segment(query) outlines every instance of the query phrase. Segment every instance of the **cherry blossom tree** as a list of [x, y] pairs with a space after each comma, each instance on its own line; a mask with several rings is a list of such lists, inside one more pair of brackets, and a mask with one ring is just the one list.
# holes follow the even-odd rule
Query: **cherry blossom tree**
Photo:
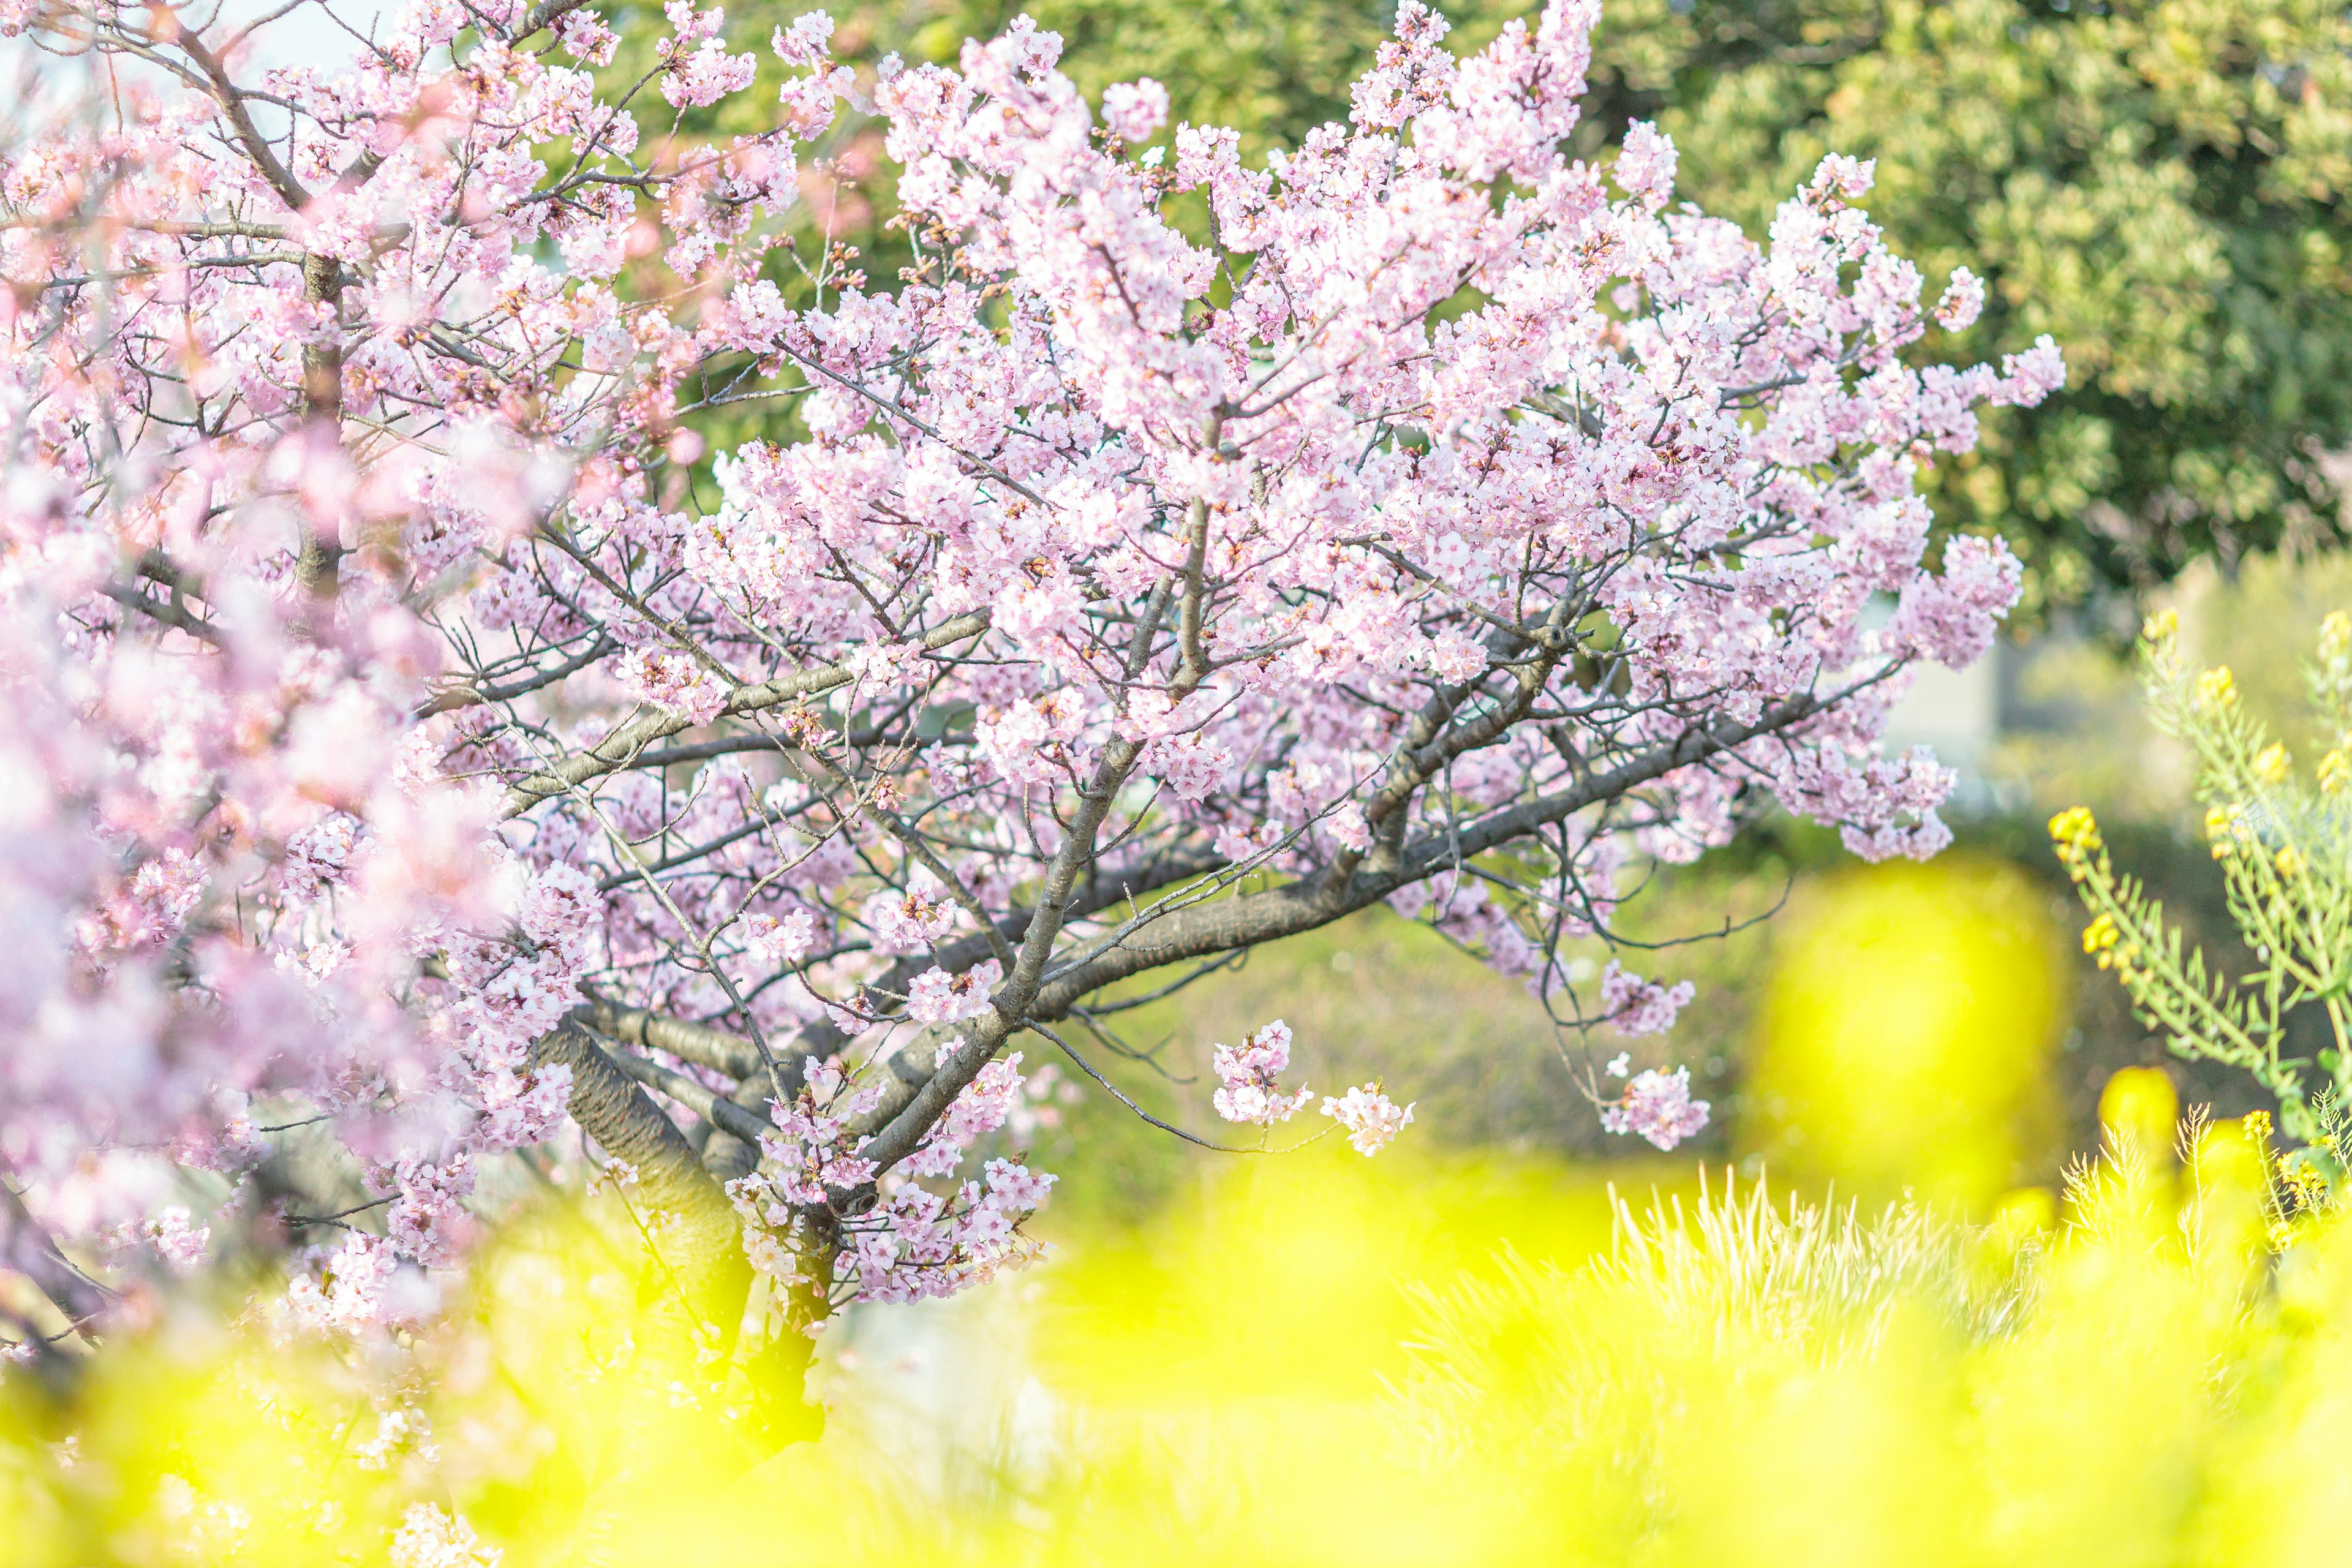
[[[1934, 307], [1862, 211], [1870, 166], [1831, 157], [1758, 241], [1675, 200], [1672, 143], [1638, 124], [1606, 171], [1568, 159], [1594, 5], [1562, 0], [1467, 59], [1414, 0], [1339, 123], [1254, 168], [1220, 129], [1166, 124], [1167, 92], [1146, 79], [1086, 101], [1055, 68], [1058, 40], [1022, 23], [946, 69], [837, 67], [821, 15], [774, 33], [791, 79], [761, 134], [702, 142], [678, 126], [753, 77], [690, 0], [643, 80], [599, 84], [615, 37], [580, 0], [417, 0], [375, 22], [299, 0], [265, 26], [342, 30], [349, 66], [265, 68], [262, 32], [194, 6], [0, 0], [0, 22], [45, 85], [17, 92], [0, 149], [0, 898], [14, 959], [0, 974], [0, 1147], [8, 1258], [85, 1326], [136, 1279], [253, 1247], [293, 1257], [292, 1319], [360, 1331], [421, 1309], [419, 1283], [463, 1264], [483, 1173], [574, 1125], [638, 1211], [702, 1365], [756, 1319], [788, 1379], [839, 1305], [950, 1293], [1020, 1260], [1052, 1177], [1019, 1163], [1002, 1132], [1041, 1053], [1097, 1078], [1120, 1009], [1382, 902], [1519, 975], [1570, 1029], [1665, 1030], [1684, 995], [1617, 967], [1580, 993], [1561, 947], [1600, 934], [1641, 862], [1689, 860], [1764, 802], [1835, 826], [1863, 857], [1932, 854], [1950, 775], [1924, 752], [1882, 756], [1877, 737], [1914, 665], [1979, 658], [2019, 582], [1998, 541], [1963, 537], [1928, 563], [1920, 469], [1974, 441], [1976, 405], [2035, 403], [2064, 376], [2051, 343], [1998, 368], [1910, 370], [1905, 345], [1972, 320], [1983, 292], [1963, 270]], [[786, 240], [803, 149], [843, 113], [884, 123], [912, 266], [877, 280], [843, 247]], [[1297, 1114], [1373, 1153], [1411, 1119], [1375, 1085], [1311, 1100], [1278, 1024], [1214, 1053], [1217, 1110], [1265, 1136]], [[1705, 1121], [1686, 1079], [1650, 1071], [1599, 1100], [1611, 1126], [1668, 1147]], [[331, 1214], [288, 1148], [325, 1133], [366, 1194]], [[171, 1182], [191, 1167], [219, 1173], [228, 1201], [192, 1213]], [[707, 431], [763, 432], [711, 454]]]

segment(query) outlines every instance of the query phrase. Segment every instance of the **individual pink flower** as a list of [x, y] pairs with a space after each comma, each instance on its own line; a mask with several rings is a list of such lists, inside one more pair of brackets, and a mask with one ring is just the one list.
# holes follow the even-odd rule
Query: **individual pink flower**
[[1023, 1058], [1019, 1052], [990, 1061], [957, 1098], [939, 1124], [941, 1140], [967, 1148], [980, 1137], [1003, 1126], [1018, 1105], [1023, 1079], [1018, 1069]]
[[410, 1506], [391, 1542], [391, 1568], [497, 1568], [503, 1559], [500, 1550], [482, 1542], [461, 1513], [446, 1511], [433, 1503], [420, 1502]]
[[444, 1163], [404, 1158], [394, 1168], [394, 1200], [385, 1212], [388, 1238], [404, 1255], [428, 1267], [445, 1267], [454, 1263], [472, 1233], [474, 1221], [463, 1205], [475, 1187], [470, 1160], [462, 1152]]
[[751, 54], [730, 55], [721, 43], [715, 39], [706, 42], [691, 54], [683, 56], [663, 74], [660, 91], [665, 100], [678, 108], [703, 108], [749, 86], [755, 78], [758, 59]]
[[945, 897], [944, 884], [919, 866], [909, 874], [905, 889], [885, 889], [868, 898], [859, 911], [877, 952], [908, 955], [924, 951], [945, 940], [956, 928], [960, 915], [956, 906]]
[[815, 916], [804, 907], [789, 910], [782, 919], [762, 913], [747, 916], [741, 924], [745, 951], [758, 962], [773, 966], [790, 966], [799, 963], [814, 947], [816, 940]]
[[830, 58], [830, 40], [835, 30], [834, 19], [823, 12], [810, 12], [801, 16], [787, 27], [778, 28], [772, 37], [772, 48], [784, 64], [798, 67], [813, 67], [825, 63]]
[[190, 1210], [184, 1205], [170, 1205], [158, 1211], [143, 1228], [146, 1238], [169, 1271], [181, 1277], [192, 1274], [204, 1266], [208, 1251], [211, 1227], [192, 1226]]
[[1955, 332], [1964, 331], [1979, 319], [1986, 300], [1986, 290], [1984, 281], [1965, 265], [1954, 268], [1946, 289], [1934, 310], [1936, 320], [1946, 331]]
[[1875, 160], [1859, 160], [1846, 154], [1832, 153], [1822, 157], [1811, 182], [1811, 189], [1821, 194], [1834, 193], [1847, 202], [1858, 201], [1867, 195], [1874, 181]]
[[1025, 1214], [1041, 1208], [1057, 1178], [1050, 1173], [1033, 1173], [1024, 1164], [998, 1158], [986, 1163], [984, 1169], [986, 1184], [985, 1200], [992, 1207]]
[[1647, 121], [1633, 121], [1629, 127], [1612, 174], [1621, 188], [1654, 210], [1671, 198], [1679, 158], [1671, 138], [1657, 132], [1654, 124]]
[[558, 21], [555, 29], [559, 40], [565, 51], [585, 65], [599, 68], [610, 64], [617, 48], [619, 36], [593, 12], [584, 7], [571, 12]]

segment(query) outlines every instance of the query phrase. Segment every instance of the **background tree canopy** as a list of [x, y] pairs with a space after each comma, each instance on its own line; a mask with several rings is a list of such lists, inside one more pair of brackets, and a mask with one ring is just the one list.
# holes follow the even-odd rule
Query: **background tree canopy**
[[[1832, 148], [1879, 162], [1872, 213], [1937, 286], [1964, 260], [1989, 280], [1990, 305], [1972, 334], [1940, 345], [1959, 363], [2022, 349], [2046, 331], [2066, 348], [2074, 384], [2041, 407], [1990, 416], [1982, 449], [1930, 475], [1932, 497], [1947, 529], [2005, 531], [2030, 566], [2023, 616], [2168, 580], [2200, 552], [2324, 546], [2339, 539], [2341, 495], [2325, 454], [2352, 442], [2352, 277], [2344, 194], [2352, 178], [2352, 20], [2330, 0], [1609, 0], [1599, 35], [1580, 151], [1603, 157], [1631, 118], [1654, 119], [1682, 150], [1682, 194], [1759, 232], [1778, 202]], [[1393, 6], [1378, 0], [885, 0], [838, 11], [845, 58], [951, 60], [966, 37], [990, 37], [1023, 10], [1066, 40], [1065, 68], [1087, 92], [1148, 74], [1170, 87], [1174, 119], [1239, 126], [1254, 157], [1347, 111], [1346, 87], [1387, 37]], [[813, 171], [810, 212], [887, 268], [895, 249], [878, 226], [890, 193], [869, 185], [832, 210]], [[1475, 47], [1534, 5], [1519, 0], [1446, 5], [1459, 47]], [[872, 166], [870, 123], [836, 129], [841, 170], [854, 182]], [[640, 61], [663, 26], [648, 5], [632, 32]], [[734, 19], [741, 37], [762, 37], [780, 14], [743, 11]]]

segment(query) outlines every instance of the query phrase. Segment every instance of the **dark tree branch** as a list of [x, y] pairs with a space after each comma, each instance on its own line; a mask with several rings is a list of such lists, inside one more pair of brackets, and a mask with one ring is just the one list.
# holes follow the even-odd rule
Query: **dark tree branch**
[[[633, 764], [646, 746], [693, 727], [689, 720], [657, 709], [621, 725], [597, 745], [520, 781], [507, 792], [500, 815], [510, 818], [551, 797], [563, 795], [593, 779]], [[723, 712], [736, 714], [758, 711], [835, 689], [856, 679], [856, 672], [837, 664], [738, 688], [730, 694]], [[932, 652], [980, 636], [989, 628], [990, 614], [984, 610], [953, 618], [922, 638], [925, 649]]]

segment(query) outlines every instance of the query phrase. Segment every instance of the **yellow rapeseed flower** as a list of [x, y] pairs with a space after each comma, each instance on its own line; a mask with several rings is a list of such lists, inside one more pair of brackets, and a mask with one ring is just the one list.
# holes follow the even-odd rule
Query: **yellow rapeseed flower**
[[2087, 806], [2077, 805], [2058, 813], [2050, 819], [2049, 830], [2053, 838], [2061, 847], [2061, 857], [2065, 859], [2067, 851], [2084, 852], [2097, 849], [2101, 843], [2095, 816]]
[[2352, 652], [2352, 615], [2339, 609], [2324, 617], [2321, 629], [2320, 650], [2322, 658], [2331, 661], [2342, 658]]
[[2290, 755], [2284, 744], [2274, 742], [2256, 755], [2252, 766], [2256, 778], [2266, 784], [2276, 784], [2286, 779], [2290, 767]]
[[2331, 795], [2341, 794], [2352, 781], [2352, 757], [2339, 748], [2323, 755], [2317, 769], [2318, 783], [2323, 792]]
[[2083, 951], [2087, 954], [2097, 953], [2113, 947], [2119, 939], [2119, 929], [2111, 913], [2102, 912], [2082, 933]]
[[2203, 672], [2198, 679], [2197, 694], [2200, 703], [2209, 708], [2226, 709], [2235, 704], [2238, 696], [2231, 673], [2227, 666], [2220, 666]]
[[2278, 851], [2274, 858], [2274, 864], [2281, 877], [2291, 878], [2298, 876], [2305, 869], [2305, 862], [2299, 853], [2291, 847], [2284, 847]]
[[2179, 620], [2177, 613], [2172, 608], [2165, 608], [2151, 614], [2144, 622], [2142, 633], [2144, 639], [2150, 643], [2167, 643], [2177, 636], [2179, 631]]
[[2204, 825], [2214, 859], [2226, 859], [2232, 851], [2237, 833], [2237, 825], [2241, 808], [2234, 805], [2210, 807], [2207, 812]]

